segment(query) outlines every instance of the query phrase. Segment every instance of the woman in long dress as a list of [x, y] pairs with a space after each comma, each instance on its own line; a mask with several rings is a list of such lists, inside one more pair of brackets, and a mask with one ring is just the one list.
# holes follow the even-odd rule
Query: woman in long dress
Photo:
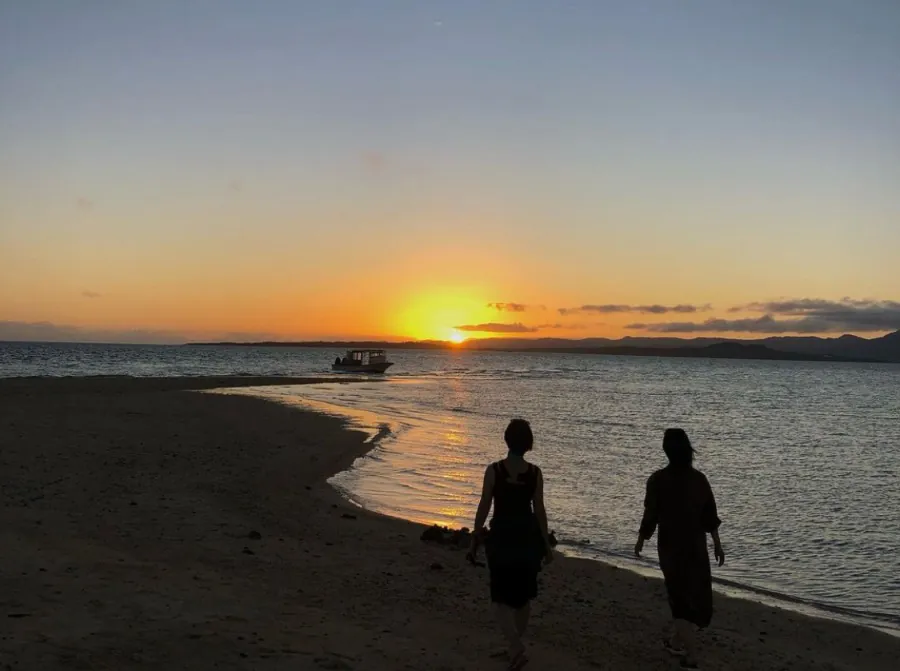
[[537, 576], [543, 561], [552, 561], [552, 556], [543, 491], [543, 476], [539, 467], [526, 461], [525, 456], [533, 447], [533, 435], [527, 420], [513, 419], [503, 435], [508, 448], [508, 457], [488, 466], [485, 472], [481, 497], [475, 518], [472, 546], [468, 557], [473, 560], [484, 531], [485, 522], [493, 504], [494, 513], [485, 542], [490, 578], [490, 593], [499, 625], [509, 645], [509, 669], [515, 670], [523, 668], [528, 660], [523, 640], [530, 613], [530, 603], [537, 595]]
[[712, 535], [715, 557], [721, 567], [725, 558], [718, 532], [720, 524], [715, 499], [706, 475], [693, 468], [694, 450], [686, 433], [681, 429], [666, 429], [662, 447], [669, 460], [668, 466], [652, 474], [647, 482], [643, 517], [635, 550], [635, 555], [640, 556], [645, 541], [651, 537], [658, 525], [658, 551], [673, 621], [673, 633], [663, 644], [669, 651], [680, 656], [682, 668], [697, 668], [695, 629], [708, 627], [712, 616], [712, 593], [711, 572], [706, 536]]

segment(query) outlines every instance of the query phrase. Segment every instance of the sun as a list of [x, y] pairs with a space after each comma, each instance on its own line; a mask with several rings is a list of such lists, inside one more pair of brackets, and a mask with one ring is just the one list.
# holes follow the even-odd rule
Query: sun
[[460, 325], [470, 325], [488, 322], [493, 316], [486, 306], [486, 299], [469, 290], [450, 288], [424, 290], [405, 301], [405, 306], [397, 315], [393, 331], [418, 340], [436, 340], [460, 344], [470, 337], [469, 331], [461, 329]]
[[449, 341], [455, 344], [461, 344], [467, 339], [466, 335], [457, 329], [451, 329], [448, 337]]

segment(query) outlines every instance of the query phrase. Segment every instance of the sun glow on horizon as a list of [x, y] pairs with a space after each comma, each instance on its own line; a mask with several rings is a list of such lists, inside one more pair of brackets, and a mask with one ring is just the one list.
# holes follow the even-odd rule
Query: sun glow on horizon
[[467, 340], [467, 336], [463, 333], [457, 329], [454, 328], [450, 330], [450, 334], [448, 337], [449, 341], [455, 344], [461, 344]]
[[459, 344], [468, 339], [468, 334], [458, 327], [462, 325], [482, 323], [490, 318], [490, 310], [487, 306], [487, 300], [478, 295], [480, 292], [459, 288], [442, 288], [421, 293], [410, 300], [405, 310], [401, 311], [398, 331], [404, 335], [421, 340], [440, 340]]

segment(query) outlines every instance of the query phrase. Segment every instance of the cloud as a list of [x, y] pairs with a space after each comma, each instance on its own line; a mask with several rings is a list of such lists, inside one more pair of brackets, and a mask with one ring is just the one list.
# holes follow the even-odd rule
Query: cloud
[[487, 323], [455, 326], [458, 331], [469, 332], [498, 333], [534, 333], [538, 331], [538, 327], [533, 327], [527, 326], [521, 323], [511, 323], [513, 324], [491, 322]]
[[900, 329], [900, 301], [873, 299], [855, 299], [846, 297], [839, 300], [832, 300], [811, 298], [787, 299], [764, 302], [756, 302], [731, 308], [729, 312], [761, 312], [765, 314], [792, 318], [779, 323], [800, 325], [808, 332], [848, 332], [859, 331], [874, 332]]
[[503, 312], [503, 311], [514, 312], [525, 312], [528, 308], [527, 304], [518, 303], [510, 303], [496, 302], [494, 303], [488, 303], [487, 307]]
[[749, 312], [764, 312], [760, 317], [729, 319], [711, 319], [701, 322], [634, 323], [627, 325], [628, 329], [664, 333], [713, 333], [736, 332], [766, 334], [798, 333], [803, 334], [832, 333], [877, 332], [900, 330], [900, 302], [891, 300], [857, 299], [845, 298], [838, 301], [804, 298], [764, 302], [756, 302], [730, 308], [728, 313]]
[[88, 290], [84, 290], [81, 294], [84, 298], [93, 299], [101, 298], [103, 296], [100, 293]]
[[535, 327], [538, 331], [551, 330], [585, 330], [591, 328], [589, 324], [575, 323], [571, 324], [567, 323], [544, 323], [546, 324], [541, 324]]
[[607, 314], [622, 313], [635, 313], [656, 314], [679, 313], [684, 314], [708, 311], [713, 308], [708, 304], [700, 306], [688, 304], [681, 304], [670, 306], [656, 304], [646, 305], [604, 304], [598, 305], [584, 305], [572, 308], [559, 308], [558, 313], [564, 316], [587, 313]]
[[75, 199], [75, 205], [77, 209], [84, 211], [91, 211], [95, 205], [93, 201], [85, 197], [80, 196]]

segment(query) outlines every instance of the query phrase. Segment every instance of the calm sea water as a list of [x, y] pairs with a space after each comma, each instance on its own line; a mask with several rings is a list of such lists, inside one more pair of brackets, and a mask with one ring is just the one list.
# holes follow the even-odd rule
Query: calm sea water
[[[359, 384], [256, 388], [236, 391], [312, 407], [346, 417], [372, 435], [373, 450], [333, 482], [357, 503], [377, 511], [422, 522], [471, 526], [484, 465], [504, 455], [502, 432], [511, 416], [530, 419], [538, 441], [531, 457], [544, 468], [551, 523], [569, 553], [616, 562], [639, 570], [652, 568], [655, 549], [648, 546], [643, 563], [631, 558], [647, 475], [666, 463], [661, 450], [661, 434], [668, 425], [685, 427], [698, 449], [697, 466], [707, 473], [718, 498], [728, 565], [714, 571], [721, 584], [792, 605], [897, 630], [900, 618], [900, 366], [522, 354], [395, 351], [395, 374]], [[327, 374], [333, 350], [0, 344], [0, 376], [125, 374], [136, 375], [267, 374]]]

